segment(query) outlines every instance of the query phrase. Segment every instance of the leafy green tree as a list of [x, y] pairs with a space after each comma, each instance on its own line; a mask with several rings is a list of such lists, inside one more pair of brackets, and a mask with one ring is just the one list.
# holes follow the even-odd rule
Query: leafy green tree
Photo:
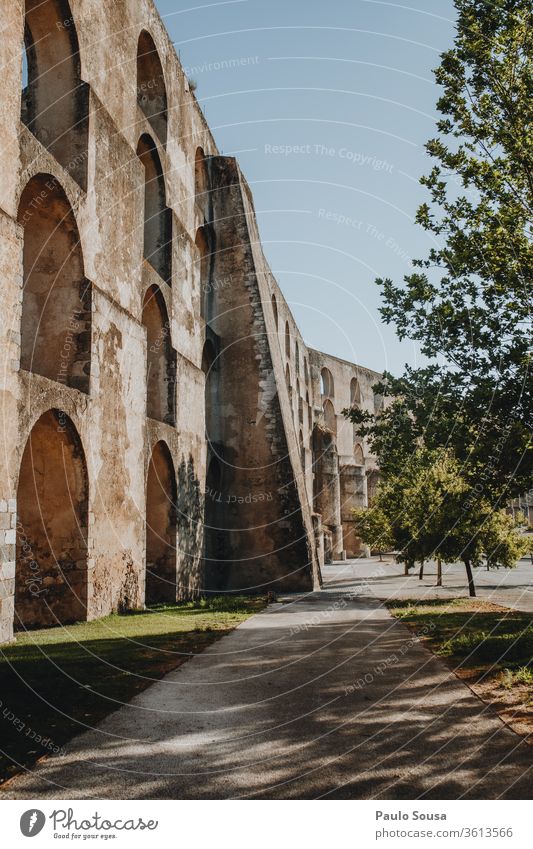
[[[424, 528], [427, 511], [419, 528], [419, 521], [413, 518], [416, 514], [416, 507], [424, 496], [420, 493], [424, 483], [423, 472], [430, 464], [433, 455], [421, 449], [413, 454], [401, 470], [383, 476], [370, 508], [355, 511], [356, 532], [372, 549], [378, 549], [382, 546], [395, 550], [397, 561], [405, 563], [405, 574], [417, 562], [423, 561], [433, 550], [429, 541], [429, 530]], [[426, 509], [428, 503], [424, 501]]]
[[394, 549], [395, 545], [395, 540], [392, 527], [383, 508], [377, 504], [366, 509], [360, 507], [354, 511], [354, 516], [356, 531], [358, 535], [366, 545], [368, 545], [372, 551], [377, 551], [380, 553]]
[[[405, 563], [405, 571], [416, 562], [422, 563], [435, 558], [440, 563], [462, 561], [465, 565], [470, 595], [475, 597], [474, 569], [485, 562], [490, 566], [514, 567], [521, 556], [532, 547], [526, 536], [519, 534], [515, 521], [503, 510], [495, 510], [487, 499], [479, 498], [462, 473], [461, 466], [450, 450], [440, 451], [417, 448], [400, 471], [385, 476], [379, 485], [371, 507], [367, 510], [356, 511], [355, 519], [357, 532], [365, 542], [373, 548], [384, 546], [395, 549], [397, 561]], [[440, 568], [437, 584], [441, 584]]]
[[403, 488], [397, 486], [397, 479], [392, 477], [389, 482], [381, 481], [370, 508], [354, 510], [354, 516], [356, 533], [361, 537], [362, 541], [372, 549], [395, 550], [397, 562], [404, 562], [406, 575], [416, 562], [415, 544], [407, 520], [407, 512]]
[[[377, 417], [356, 411], [346, 412], [373, 441], [380, 461], [396, 466], [422, 439], [427, 447], [452, 446], [468, 480], [482, 486], [484, 496], [496, 503], [530, 488], [533, 465], [532, 439], [533, 405], [531, 309], [533, 184], [533, 9], [531, 0], [456, 0], [457, 28], [454, 47], [442, 55], [435, 79], [443, 91], [437, 104], [441, 117], [437, 124], [438, 135], [425, 146], [435, 165], [421, 181], [429, 193], [429, 201], [418, 209], [416, 220], [436, 241], [426, 258], [413, 261], [415, 269], [400, 286], [389, 279], [377, 281], [382, 290], [384, 322], [395, 324], [399, 337], [417, 340], [429, 364], [419, 369], [407, 368], [400, 379], [387, 374], [375, 391], [396, 398], [388, 412]], [[392, 419], [398, 427], [394, 434], [386, 431]]]
[[533, 540], [529, 535], [518, 532], [520, 521], [503, 511], [497, 511], [491, 515], [482, 532], [484, 550], [488, 567], [496, 567], [513, 568], [518, 560], [533, 551]]
[[[417, 470], [416, 477], [406, 491], [406, 496], [409, 507], [408, 521], [410, 530], [418, 549], [418, 559], [421, 564], [420, 579], [423, 575], [423, 566], [425, 561], [434, 558], [441, 562], [445, 555], [444, 545], [451, 527], [450, 514], [456, 511], [456, 506], [462, 504], [469, 487], [461, 476], [459, 465], [450, 451], [433, 451], [418, 449], [414, 454]], [[442, 585], [442, 572], [439, 564], [438, 585]]]

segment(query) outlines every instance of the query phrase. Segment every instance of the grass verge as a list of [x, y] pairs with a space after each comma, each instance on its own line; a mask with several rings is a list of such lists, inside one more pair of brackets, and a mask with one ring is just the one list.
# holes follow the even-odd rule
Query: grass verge
[[17, 642], [0, 650], [0, 783], [48, 754], [61, 752], [72, 737], [92, 727], [131, 698], [229, 632], [248, 617], [264, 608], [267, 599], [260, 597], [227, 596], [210, 598], [183, 604], [154, 606], [145, 611], [109, 616], [92, 622], [17, 633]]
[[422, 640], [433, 652], [443, 658], [453, 670], [479, 697], [492, 706], [506, 723], [533, 743], [533, 616], [479, 599], [460, 598], [419, 601], [415, 600], [395, 600], [387, 603], [390, 612], [415, 632], [424, 634]]

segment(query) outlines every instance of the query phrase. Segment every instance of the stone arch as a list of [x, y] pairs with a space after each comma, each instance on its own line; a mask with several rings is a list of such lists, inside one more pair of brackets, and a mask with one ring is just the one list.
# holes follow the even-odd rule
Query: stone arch
[[142, 313], [142, 322], [146, 329], [147, 335], [147, 392], [146, 413], [147, 417], [175, 426], [175, 389], [176, 355], [171, 343], [170, 323], [164, 298], [158, 286], [150, 286], [145, 294]]
[[300, 425], [303, 425], [304, 418], [303, 399], [301, 395], [301, 391], [299, 379], [297, 379], [296, 384], [296, 389], [298, 409], [298, 420]]
[[207, 377], [213, 369], [216, 359], [216, 353], [214, 345], [211, 339], [207, 339], [204, 345], [202, 353], [202, 370], [204, 374]]
[[274, 320], [276, 332], [278, 329], [278, 313], [277, 300], [275, 294], [272, 294], [271, 301]]
[[291, 355], [291, 341], [290, 326], [288, 321], [286, 321], [285, 326], [285, 348], [286, 355], [289, 359]]
[[328, 368], [324, 367], [321, 371], [321, 393], [323, 397], [330, 398], [334, 398], [334, 382], [332, 374]]
[[77, 431], [71, 419], [62, 411], [52, 409], [41, 415], [31, 430], [23, 454], [20, 468], [17, 493], [17, 527], [15, 593], [15, 626], [26, 628], [49, 626], [87, 619], [88, 575], [87, 570], [88, 506], [88, 479], [84, 451]]
[[168, 122], [168, 111], [167, 94], [163, 70], [157, 49], [152, 36], [144, 29], [139, 36], [137, 51], [137, 103], [152, 127], [162, 144], [166, 147]]
[[351, 381], [350, 386], [350, 406], [353, 408], [360, 408], [361, 400], [361, 394], [360, 385], [358, 379], [354, 377]]
[[289, 365], [287, 363], [285, 372], [286, 384], [290, 395], [292, 392], [291, 377]]
[[172, 256], [172, 217], [171, 210], [167, 207], [165, 182], [160, 158], [155, 143], [149, 135], [145, 134], [139, 140], [137, 154], [144, 167], [145, 176], [144, 189], [144, 223], [143, 256], [166, 283], [171, 284]]
[[201, 317], [208, 321], [212, 316], [213, 302], [211, 280], [212, 256], [212, 238], [210, 229], [205, 225], [197, 229], [195, 240], [195, 244], [197, 252], [196, 261], [198, 272], [197, 276], [200, 282], [200, 305]]
[[353, 452], [356, 465], [364, 466], [364, 456], [363, 449], [360, 443], [356, 443], [354, 446], [354, 450]]
[[333, 404], [327, 397], [323, 404], [324, 421], [327, 429], [336, 436], [337, 432], [337, 424], [335, 412]]
[[177, 528], [176, 505], [177, 491], [174, 464], [167, 444], [161, 440], [153, 448], [148, 468], [146, 490], [146, 578], [145, 599], [146, 605], [167, 602], [175, 602], [177, 597], [177, 575], [176, 540]]
[[307, 357], [304, 356], [304, 379], [306, 384], [308, 384], [309, 378], [309, 373]]
[[298, 341], [296, 339], [295, 344], [295, 371], [298, 376], [300, 373], [300, 354]]
[[81, 80], [81, 68], [79, 46], [75, 23], [67, 0], [25, 0], [24, 37], [27, 74], [27, 83], [22, 94], [21, 109], [21, 119], [26, 126], [78, 183], [83, 190], [87, 190], [87, 169], [89, 110], [89, 86]]
[[85, 278], [83, 255], [76, 220], [66, 195], [56, 178], [48, 174], [38, 174], [29, 181], [22, 193], [18, 210], [18, 221], [24, 229], [23, 260], [23, 294], [21, 328], [21, 367], [84, 392], [89, 393], [91, 349], [91, 285]]

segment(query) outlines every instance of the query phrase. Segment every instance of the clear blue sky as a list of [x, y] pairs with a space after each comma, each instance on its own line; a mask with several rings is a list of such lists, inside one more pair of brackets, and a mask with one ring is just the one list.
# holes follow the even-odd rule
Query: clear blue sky
[[414, 224], [415, 209], [427, 196], [417, 179], [431, 167], [423, 143], [434, 134], [435, 106], [438, 93], [431, 70], [439, 64], [439, 54], [452, 44], [454, 12], [451, 0], [414, 0], [410, 5], [372, 0], [333, 0], [329, 3], [303, 0], [237, 0], [209, 3], [198, 0], [155, 0], [187, 71], [197, 81], [197, 96], [222, 152], [237, 156], [254, 194], [265, 252], [308, 345], [373, 368], [400, 372], [405, 362], [415, 363], [417, 356], [414, 345], [397, 341], [393, 329], [380, 324], [377, 276], [390, 276], [399, 281], [410, 270], [409, 257], [425, 257], [431, 238]]

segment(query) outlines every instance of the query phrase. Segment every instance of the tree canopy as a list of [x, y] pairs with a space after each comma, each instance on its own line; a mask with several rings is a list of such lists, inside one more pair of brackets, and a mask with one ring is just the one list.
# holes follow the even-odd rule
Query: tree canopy
[[428, 363], [420, 368], [406, 368], [401, 378], [386, 374], [376, 391], [395, 400], [378, 416], [355, 410], [346, 413], [370, 439], [384, 471], [391, 471], [422, 442], [428, 449], [452, 447], [467, 479], [482, 486], [483, 495], [498, 504], [531, 487], [533, 460], [531, 433], [533, 418], [531, 287], [533, 260], [532, 229], [533, 197], [533, 109], [532, 38], [533, 8], [529, 0], [456, 0], [457, 28], [454, 47], [443, 54], [435, 75], [441, 90], [437, 135], [425, 144], [434, 166], [421, 180], [430, 197], [417, 211], [416, 222], [433, 236], [435, 245], [425, 258], [412, 261], [415, 269], [400, 285], [389, 279], [377, 279], [383, 296], [381, 312], [384, 322], [394, 324], [399, 337], [417, 340]]

